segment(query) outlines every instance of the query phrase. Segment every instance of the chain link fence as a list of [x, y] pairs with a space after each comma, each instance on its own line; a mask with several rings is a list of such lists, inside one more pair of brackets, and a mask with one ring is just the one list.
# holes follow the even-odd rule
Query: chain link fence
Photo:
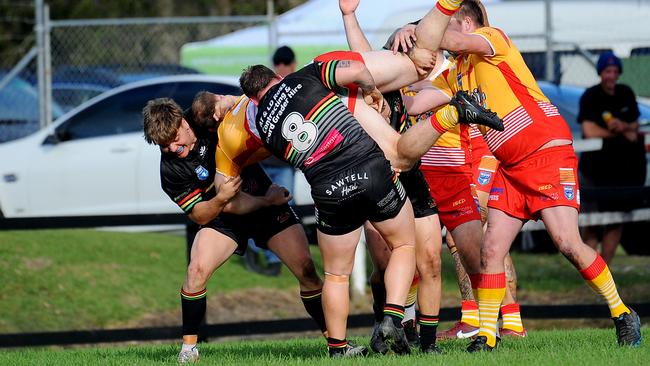
[[[49, 50], [52, 104], [50, 108], [53, 120], [96, 95], [120, 85], [150, 77], [186, 73], [205, 73], [237, 75], [245, 65], [270, 62], [270, 51], [275, 45], [288, 44], [296, 50], [299, 64], [303, 64], [319, 53], [346, 47], [343, 29], [332, 23], [330, 31], [283, 31], [275, 21], [283, 19], [262, 15], [233, 17], [151, 18], [56, 21], [45, 20], [45, 31], [49, 37]], [[553, 2], [552, 15], [553, 53], [550, 78], [547, 74], [546, 38], [543, 25], [543, 1], [520, 1], [506, 2], [512, 9], [503, 10], [500, 3], [493, 6], [488, 2], [489, 17], [494, 26], [502, 26], [522, 52], [528, 65], [538, 80], [549, 79], [555, 83], [586, 87], [599, 82], [594, 67], [598, 54], [606, 50], [613, 50], [623, 57], [626, 71], [620, 81], [630, 84], [639, 95], [650, 97], [650, 28], [645, 21], [624, 32], [611, 32], [603, 29], [603, 19], [610, 19], [610, 23], [622, 26], [627, 21], [636, 22], [650, 12], [650, 0], [620, 1], [616, 9], [600, 14], [603, 7], [612, 8], [608, 2]], [[37, 60], [32, 49], [18, 65], [0, 64], [0, 142], [15, 139], [39, 129]], [[391, 30], [387, 24], [384, 29], [366, 29], [369, 40], [378, 44]], [[243, 47], [237, 40], [249, 36], [257, 27], [257, 45]], [[569, 22], [579, 9], [588, 13], [594, 19], [581, 22]], [[512, 14], [520, 14], [520, 22], [529, 23], [525, 29], [510, 21]], [[316, 42], [324, 38], [338, 38], [338, 42]], [[225, 42], [210, 41], [231, 33]]]

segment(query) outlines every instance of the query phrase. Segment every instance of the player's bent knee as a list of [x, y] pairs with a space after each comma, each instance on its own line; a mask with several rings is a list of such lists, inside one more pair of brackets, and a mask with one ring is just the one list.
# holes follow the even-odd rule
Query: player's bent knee
[[325, 273], [325, 281], [340, 284], [349, 284], [349, 274], [337, 274], [326, 272]]
[[188, 266], [187, 273], [187, 283], [191, 288], [187, 290], [192, 290], [197, 288], [201, 289], [204, 288], [212, 272], [205, 267], [201, 265], [191, 264]]

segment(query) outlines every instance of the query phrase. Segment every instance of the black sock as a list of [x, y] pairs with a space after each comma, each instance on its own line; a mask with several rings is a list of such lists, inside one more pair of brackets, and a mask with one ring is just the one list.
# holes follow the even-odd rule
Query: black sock
[[301, 291], [300, 293], [301, 299], [305, 308], [308, 313], [316, 323], [322, 333], [327, 330], [326, 326], [321, 297], [322, 289], [317, 290], [307, 291]]
[[378, 272], [372, 272], [370, 279], [370, 284], [373, 297], [373, 311], [376, 323], [380, 323], [385, 315], [383, 311], [386, 298], [386, 292], [382, 274]]
[[395, 304], [391, 304], [387, 303], [384, 307], [383, 312], [385, 316], [390, 316], [395, 326], [402, 329], [402, 321], [404, 317], [404, 306], [397, 305]]
[[342, 353], [344, 352], [346, 348], [348, 343], [347, 340], [341, 340], [333, 338], [327, 337], [328, 347], [330, 355], [337, 353]]
[[200, 324], [204, 317], [206, 312], [206, 288], [196, 293], [189, 293], [181, 289], [182, 320], [182, 327], [183, 335], [198, 335]]
[[421, 348], [424, 349], [428, 348], [430, 345], [435, 344], [436, 338], [436, 333], [439, 319], [438, 315], [431, 315], [419, 314], [418, 318], [418, 322], [420, 326], [420, 338]]

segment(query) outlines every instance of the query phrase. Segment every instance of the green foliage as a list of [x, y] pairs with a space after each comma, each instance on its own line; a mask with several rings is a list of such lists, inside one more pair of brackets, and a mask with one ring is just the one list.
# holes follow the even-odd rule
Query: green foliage
[[[418, 352], [408, 356], [383, 356], [372, 354], [366, 358], [330, 360], [326, 355], [326, 348], [323, 339], [297, 339], [273, 341], [249, 341], [204, 344], [200, 346], [201, 364], [230, 365], [276, 365], [281, 366], [304, 365], [374, 365], [399, 364], [419, 366], [440, 365], [496, 365], [637, 365], [650, 364], [650, 348], [647, 342], [637, 349], [617, 346], [612, 329], [583, 329], [567, 331], [532, 331], [526, 339], [506, 339], [493, 353], [469, 354], [464, 351], [468, 341], [444, 341], [439, 343], [446, 353], [442, 355], [424, 355]], [[138, 345], [140, 346], [69, 349], [33, 349], [9, 351], [0, 353], [0, 364], [23, 365], [45, 364], [51, 365], [146, 365], [175, 364], [179, 345]], [[368, 345], [368, 338], [355, 339], [360, 344]], [[643, 334], [646, 340], [650, 335], [650, 329], [644, 327]]]

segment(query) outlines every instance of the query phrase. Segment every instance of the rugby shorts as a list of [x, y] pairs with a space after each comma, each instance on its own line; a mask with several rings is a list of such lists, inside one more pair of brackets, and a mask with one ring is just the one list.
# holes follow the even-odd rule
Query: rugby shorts
[[475, 220], [481, 221], [480, 211], [476, 198], [472, 193], [471, 183], [472, 182], [470, 174], [442, 174], [439, 172], [423, 170], [424, 176], [429, 186], [430, 192], [435, 201], [438, 206], [439, 216], [441, 224], [451, 231], [460, 225]]
[[[249, 238], [253, 238], [257, 246], [266, 249], [268, 241], [275, 235], [300, 222], [292, 208], [287, 204], [276, 206], [269, 206], [244, 215], [238, 215], [225, 213], [221, 214], [201, 228], [210, 228], [223, 234], [234, 240], [238, 246], [235, 253], [242, 256], [246, 251]], [[241, 173], [242, 183], [242, 191], [254, 196], [264, 196], [272, 182], [258, 163], [244, 168]]]
[[501, 165], [496, 174], [492, 188], [489, 196], [488, 207], [500, 210], [516, 218], [527, 220], [540, 218], [540, 211], [546, 208], [560, 206], [568, 206], [579, 210], [580, 204], [580, 196], [577, 172], [578, 160], [571, 145], [566, 145], [539, 150], [512, 166]]
[[396, 217], [406, 201], [406, 193], [398, 177], [392, 170], [389, 162], [381, 155], [377, 154], [368, 159], [363, 161], [356, 165], [325, 177], [319, 178], [311, 182], [311, 191], [315, 204], [316, 212], [317, 228], [322, 232], [329, 235], [342, 235], [353, 231], [362, 226], [365, 221], [379, 222]]

